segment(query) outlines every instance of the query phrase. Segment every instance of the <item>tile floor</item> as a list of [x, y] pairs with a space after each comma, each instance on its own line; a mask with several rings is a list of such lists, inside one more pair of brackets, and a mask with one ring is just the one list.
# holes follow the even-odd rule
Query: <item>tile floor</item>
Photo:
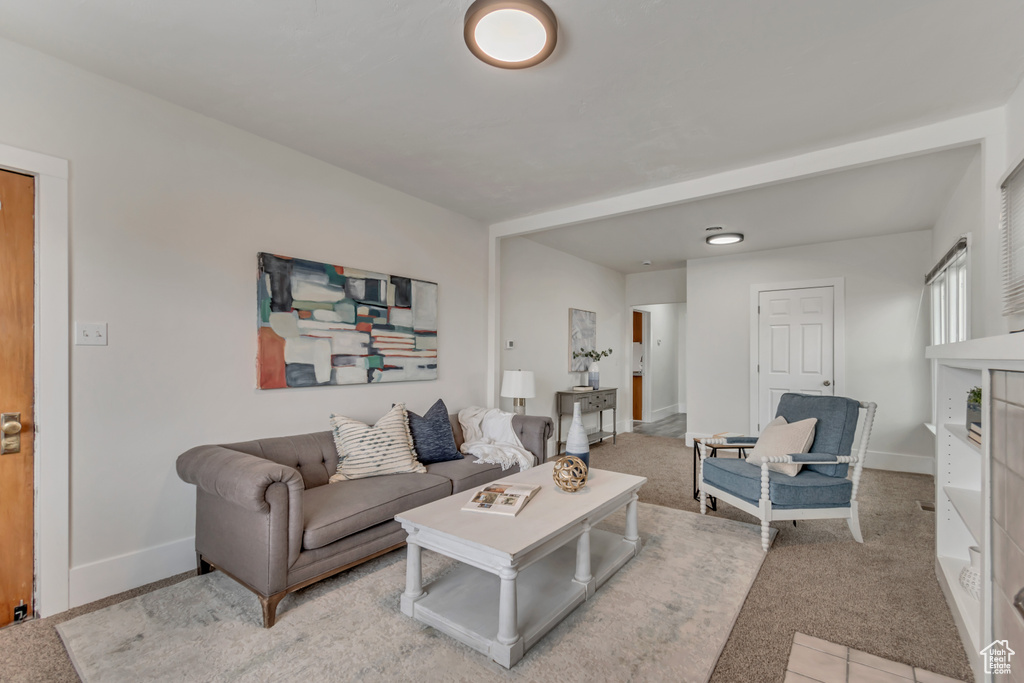
[[803, 634], [798, 632], [794, 638], [784, 683], [964, 683], [954, 679], [908, 665], [888, 660], [860, 651]]
[[685, 438], [687, 426], [687, 417], [685, 413], [679, 413], [654, 422], [646, 423], [638, 421], [633, 421], [633, 431], [637, 433], [658, 436], [662, 436], [678, 438]]

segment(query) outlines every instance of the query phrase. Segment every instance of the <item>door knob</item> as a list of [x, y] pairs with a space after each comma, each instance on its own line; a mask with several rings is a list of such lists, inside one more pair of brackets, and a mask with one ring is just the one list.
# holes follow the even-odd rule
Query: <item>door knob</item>
[[831, 382], [829, 380], [825, 380], [823, 383], [823, 385], [827, 387], [830, 386], [831, 386]]
[[0, 432], [2, 432], [2, 438], [0, 438], [0, 454], [20, 452], [20, 435], [22, 429], [22, 425], [20, 421], [20, 413], [2, 413], [0, 416]]

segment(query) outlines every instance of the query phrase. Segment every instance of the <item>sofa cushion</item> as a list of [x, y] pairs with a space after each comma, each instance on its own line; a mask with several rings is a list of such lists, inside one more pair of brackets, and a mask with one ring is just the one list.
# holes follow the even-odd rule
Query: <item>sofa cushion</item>
[[[859, 402], [849, 398], [833, 396], [820, 396], [786, 393], [780, 399], [776, 415], [785, 417], [789, 423], [813, 417], [817, 418], [814, 441], [809, 449], [810, 453], [824, 453], [842, 456], [850, 455], [859, 416]], [[803, 469], [815, 471], [831, 476], [846, 477], [848, 470], [848, 465], [844, 463], [832, 465], [806, 465]]]
[[438, 399], [428, 411], [422, 416], [407, 410], [409, 426], [418, 460], [424, 464], [462, 459], [462, 455], [457, 448], [447, 409], [442, 399]]
[[[499, 464], [477, 464], [475, 459], [466, 459], [427, 464], [427, 473], [438, 475], [448, 478], [452, 483], [452, 494], [473, 489], [494, 481], [504, 474]], [[518, 473], [519, 469], [516, 467], [509, 470], [508, 474]]]
[[307, 490], [303, 495], [303, 549], [310, 550], [322, 547], [347, 536], [391, 519], [397, 514], [452, 494], [451, 482], [447, 478], [433, 474], [402, 473], [354, 480], [346, 480]]
[[[847, 479], [825, 475], [811, 470], [805, 470], [793, 477], [777, 472], [769, 471], [769, 496], [774, 509], [845, 507], [850, 505], [853, 483]], [[740, 459], [722, 458], [709, 458], [703, 461], [703, 480], [715, 487], [740, 498], [757, 506], [761, 493], [761, 469]]]
[[346, 417], [332, 414], [330, 419], [339, 455], [337, 473], [329, 479], [332, 483], [341, 480], [366, 478], [404, 472], [425, 473], [425, 467], [416, 459], [404, 404], [398, 403], [372, 427], [362, 422]]
[[[752, 451], [745, 460], [750, 464], [759, 466], [766, 458], [807, 453], [814, 439], [816, 418], [811, 418], [788, 424], [786, 418], [779, 416], [767, 425], [757, 440]], [[789, 476], [794, 476], [800, 471], [801, 465], [794, 463], [768, 463], [769, 470], [780, 472]]]

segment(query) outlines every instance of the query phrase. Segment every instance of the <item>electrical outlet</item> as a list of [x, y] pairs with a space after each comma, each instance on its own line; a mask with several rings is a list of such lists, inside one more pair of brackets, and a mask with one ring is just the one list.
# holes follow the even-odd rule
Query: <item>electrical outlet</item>
[[28, 606], [24, 604], [20, 604], [14, 608], [14, 616], [13, 620], [15, 623], [23, 621], [27, 618], [28, 614]]
[[107, 323], [76, 323], [76, 345], [90, 345], [107, 346]]

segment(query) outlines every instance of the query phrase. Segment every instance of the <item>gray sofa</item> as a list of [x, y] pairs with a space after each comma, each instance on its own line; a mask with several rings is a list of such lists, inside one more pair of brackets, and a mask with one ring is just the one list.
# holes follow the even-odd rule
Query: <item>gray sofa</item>
[[[337, 467], [338, 458], [331, 431], [193, 448], [178, 457], [176, 469], [181, 479], [196, 486], [196, 534], [197, 572], [202, 575], [216, 568], [256, 593], [262, 603], [264, 626], [269, 629], [275, 622], [277, 605], [286, 594], [405, 545], [406, 534], [392, 517], [406, 510], [491, 482], [503, 475], [500, 466], [475, 464], [475, 457], [427, 465], [427, 473], [404, 473], [327, 484]], [[525, 447], [543, 462], [554, 424], [550, 418], [516, 415], [511, 423]], [[464, 438], [456, 416], [450, 416], [457, 446], [461, 447]]]

